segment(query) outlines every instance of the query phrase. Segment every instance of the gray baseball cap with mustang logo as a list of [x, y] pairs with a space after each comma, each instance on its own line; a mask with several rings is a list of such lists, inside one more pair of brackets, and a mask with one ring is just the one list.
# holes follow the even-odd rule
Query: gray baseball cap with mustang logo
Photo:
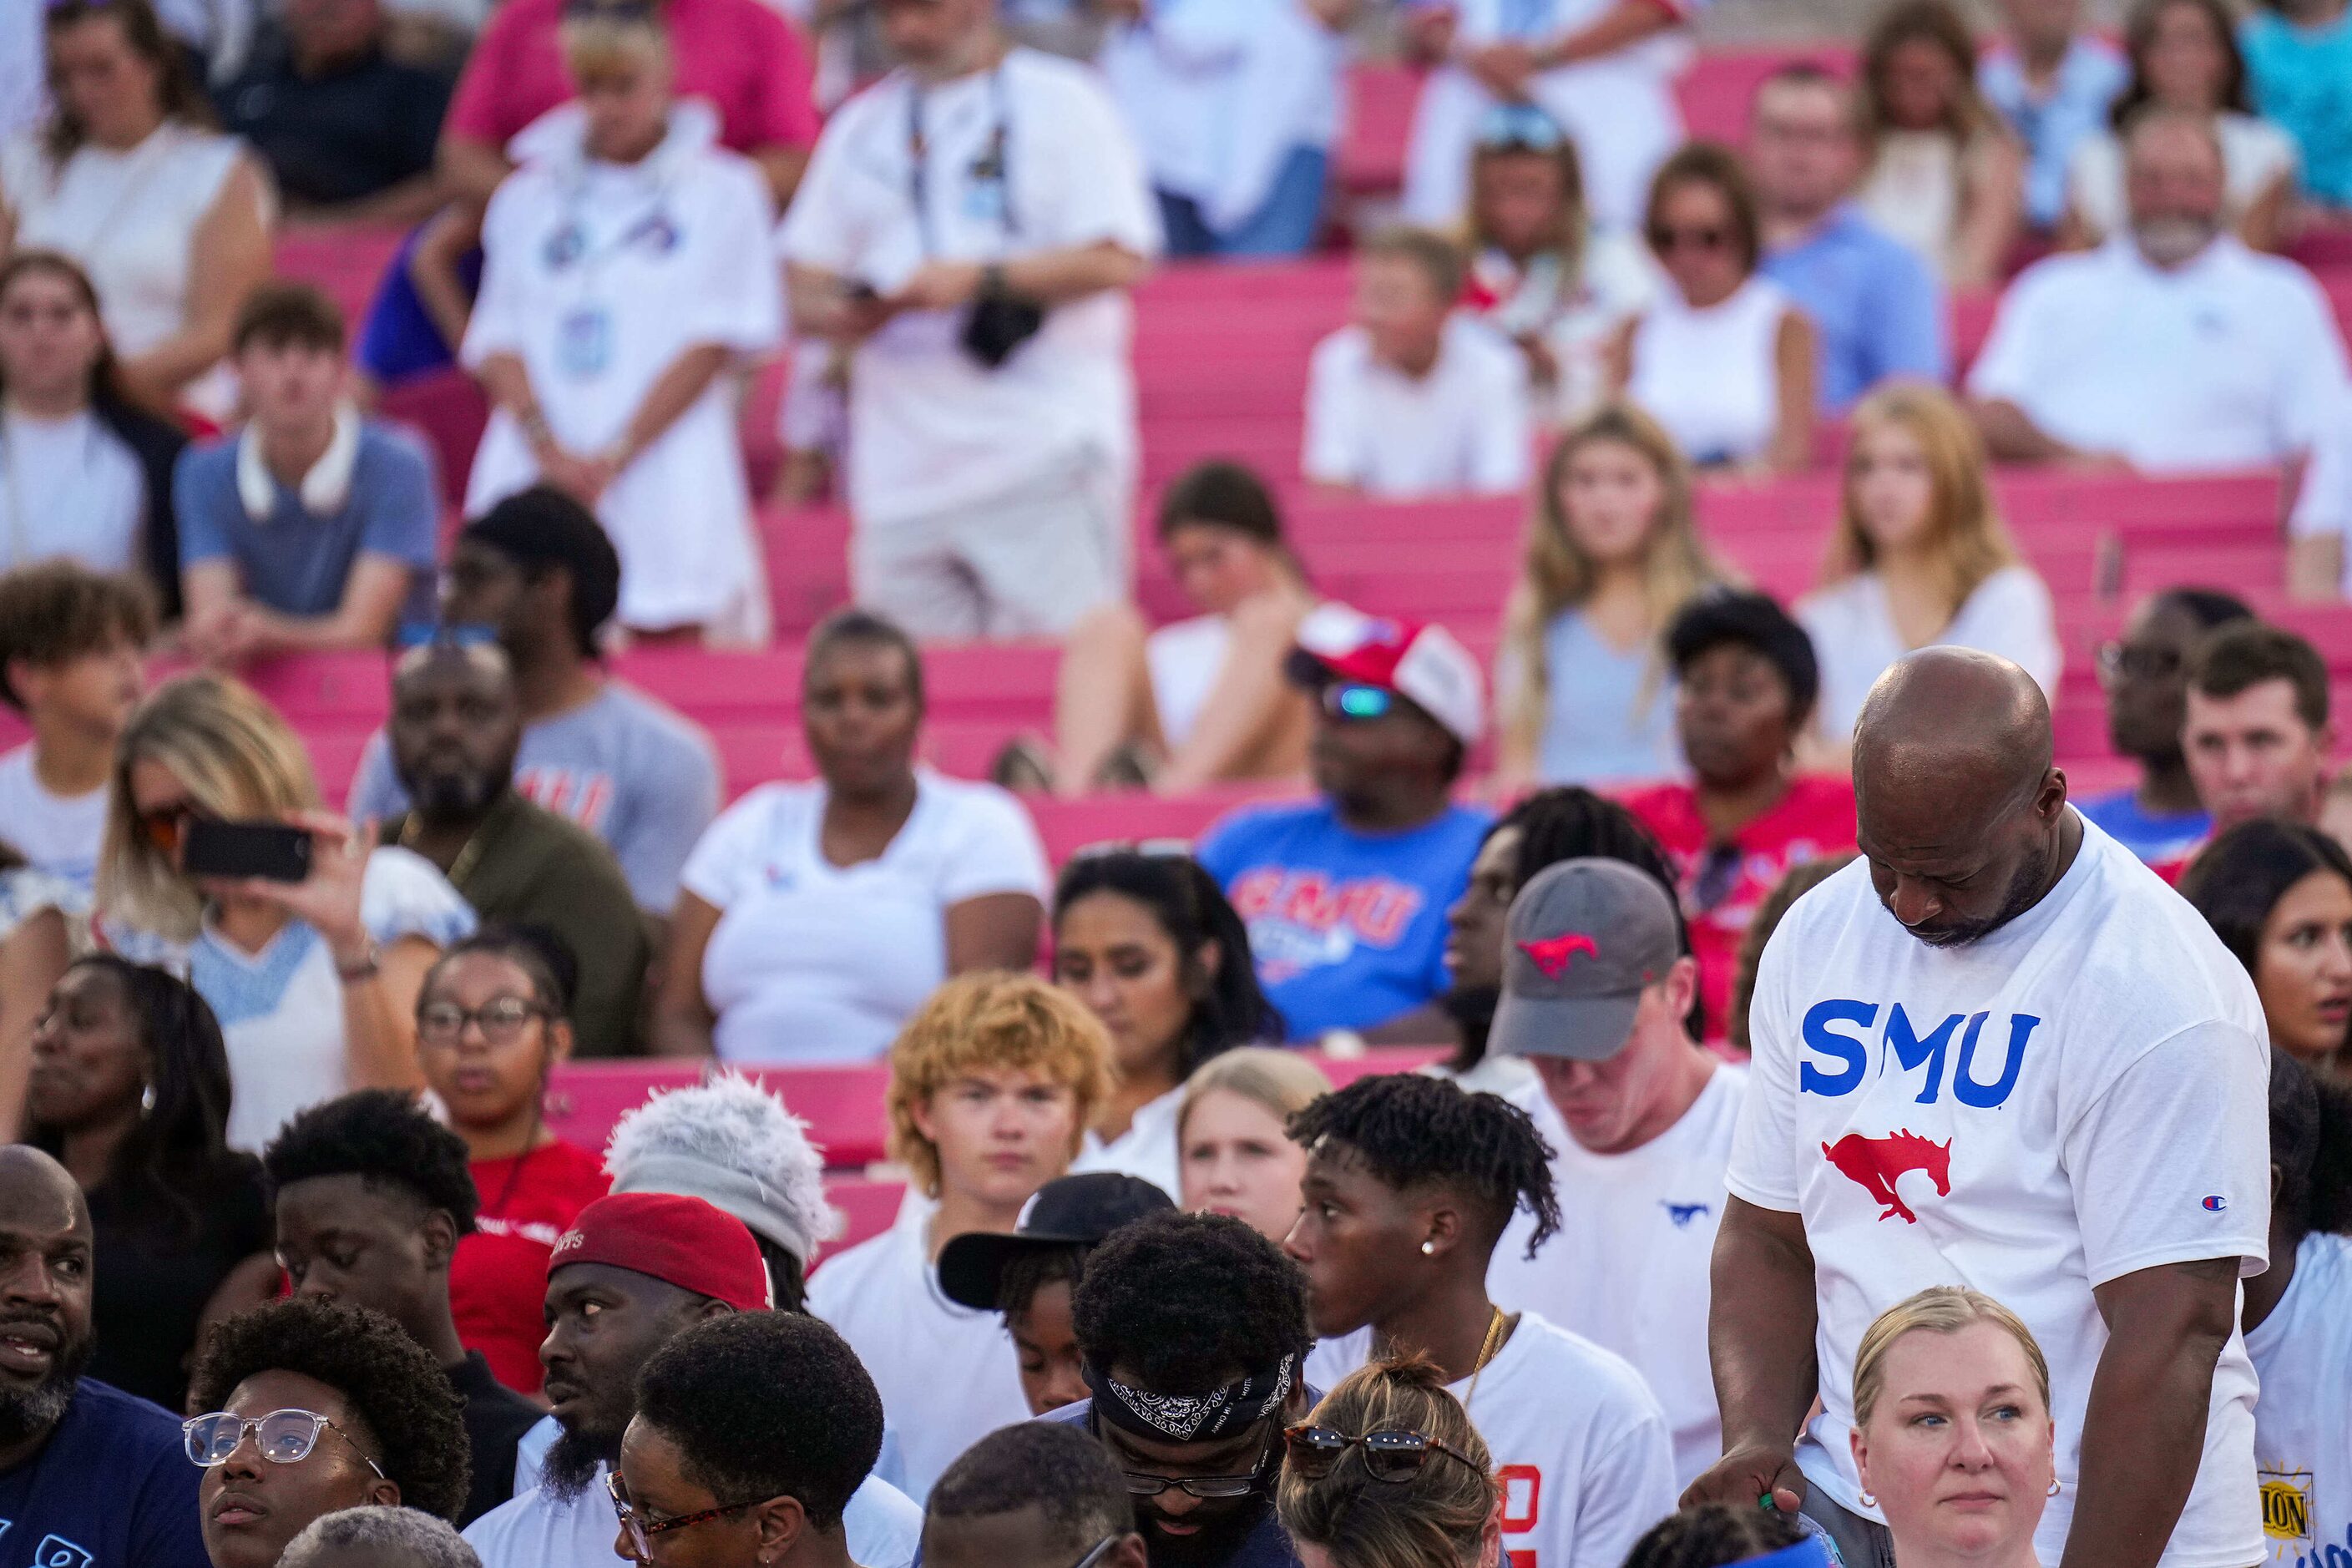
[[1622, 860], [1590, 858], [1557, 862], [1532, 878], [1517, 894], [1507, 916], [1502, 994], [1490, 1036], [1490, 1050], [1522, 1056], [1549, 1056], [1588, 1061], [1610, 1060], [1627, 1044], [1643, 989], [1664, 980], [1681, 952], [1672, 895], [1648, 874]]

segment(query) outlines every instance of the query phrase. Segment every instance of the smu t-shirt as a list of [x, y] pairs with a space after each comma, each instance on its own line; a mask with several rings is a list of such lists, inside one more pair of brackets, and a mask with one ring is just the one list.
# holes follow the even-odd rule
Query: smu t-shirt
[[1619, 1154], [1587, 1152], [1556, 1124], [1545, 1130], [1556, 1151], [1551, 1168], [1555, 1187], [1563, 1196], [1561, 1228], [1530, 1258], [1526, 1255], [1535, 1221], [1525, 1211], [1516, 1215], [1495, 1249], [1487, 1275], [1487, 1293], [1507, 1310], [1538, 1308], [1554, 1322], [1631, 1363], [1658, 1401], [1668, 1425], [1676, 1485], [1686, 1485], [1722, 1457], [1721, 1429], [1707, 1352], [1711, 1255], [1723, 1208], [1723, 1181], [1748, 1079], [1747, 1068], [1718, 1065], [1696, 1100], [1675, 1124], [1645, 1145]]
[[1367, 834], [1345, 826], [1328, 799], [1305, 804], [1242, 809], [1218, 824], [1197, 847], [1197, 859], [1221, 884], [1246, 924], [1261, 982], [1284, 1016], [1292, 1039], [1310, 1039], [1329, 1029], [1375, 1027], [1425, 1004], [1449, 988], [1443, 960], [1447, 909], [1461, 894], [1489, 818], [1483, 811], [1451, 805], [1427, 825], [1398, 833]]
[[0, 1475], [0, 1568], [209, 1568], [199, 1528], [198, 1485], [202, 1471], [187, 1458], [178, 1421], [165, 1410], [86, 1377], [48, 1442], [31, 1458]]
[[2294, 1278], [2269, 1317], [2243, 1337], [2262, 1385], [2256, 1414], [2255, 1447], [2265, 1542], [2272, 1568], [2335, 1568], [2352, 1560], [2352, 1237], [2312, 1233], [2297, 1247]]
[[[1749, 1204], [1801, 1215], [1815, 1265], [1822, 1406], [1798, 1452], [1805, 1475], [1849, 1510], [1876, 1518], [1861, 1495], [1849, 1448], [1854, 1352], [1874, 1316], [1925, 1287], [1962, 1282], [2004, 1301], [2031, 1327], [2050, 1362], [2060, 1495], [2047, 1505], [2037, 1539], [2043, 1562], [2058, 1562], [2072, 1518], [2090, 1384], [2107, 1336], [2093, 1288], [2148, 1267], [2233, 1257], [2249, 1274], [2268, 1266], [2267, 1030], [2251, 979], [2193, 910], [2118, 843], [2085, 823], [2078, 855], [2053, 889], [2024, 914], [1974, 943], [1938, 950], [1914, 939], [1880, 903], [1864, 860], [1847, 867], [1796, 904], [1764, 952], [1750, 1022], [1755, 1058], [1727, 1174], [1729, 1191]], [[2242, 1568], [2263, 1555], [2253, 1458], [2255, 1375], [2235, 1332], [2217, 1361], [2199, 1477], [2162, 1560], [2170, 1568]]]
[[1856, 829], [1854, 795], [1849, 778], [1802, 777], [1793, 780], [1782, 799], [1723, 844], [1716, 843], [1700, 810], [1696, 790], [1689, 784], [1669, 784], [1627, 795], [1622, 804], [1657, 839], [1674, 864], [1696, 958], [1708, 1030], [1718, 1037], [1727, 1029], [1730, 994], [1742, 942], [1758, 910], [1789, 871], [1804, 863], [1853, 848]]

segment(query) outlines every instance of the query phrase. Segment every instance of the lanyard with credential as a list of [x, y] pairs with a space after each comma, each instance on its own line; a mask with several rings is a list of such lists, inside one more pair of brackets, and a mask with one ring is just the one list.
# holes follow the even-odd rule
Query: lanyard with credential
[[[1002, 61], [989, 75], [992, 123], [983, 153], [968, 170], [976, 188], [984, 185], [994, 187], [997, 219], [1008, 241], [1020, 232], [1010, 194], [1010, 110]], [[910, 79], [908, 103], [909, 193], [924, 256], [928, 260], [940, 255], [929, 201], [928, 178], [929, 145], [924, 123], [925, 89]]]
[[581, 300], [560, 319], [556, 351], [559, 368], [569, 380], [584, 381], [600, 377], [612, 363], [615, 333], [611, 315], [599, 289], [599, 277], [607, 260], [644, 240], [650, 240], [656, 253], [667, 253], [677, 246], [681, 235], [670, 214], [670, 169], [657, 172], [649, 210], [602, 242], [591, 242], [583, 216], [588, 173], [583, 168], [565, 194], [565, 222], [546, 242], [543, 261], [550, 273], [560, 275], [576, 268]]

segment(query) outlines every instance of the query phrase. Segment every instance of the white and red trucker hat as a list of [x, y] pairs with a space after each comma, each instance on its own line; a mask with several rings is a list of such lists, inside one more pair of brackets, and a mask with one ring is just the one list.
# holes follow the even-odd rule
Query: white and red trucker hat
[[1391, 690], [1414, 703], [1466, 747], [1477, 744], [1485, 721], [1484, 683], [1478, 664], [1454, 637], [1441, 626], [1370, 616], [1343, 604], [1326, 602], [1309, 612], [1301, 622], [1291, 663], [1293, 675], [1353, 681]]

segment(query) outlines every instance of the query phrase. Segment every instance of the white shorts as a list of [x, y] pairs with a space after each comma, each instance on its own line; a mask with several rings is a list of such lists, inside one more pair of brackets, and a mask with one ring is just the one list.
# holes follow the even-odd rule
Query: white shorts
[[1121, 595], [1126, 588], [1128, 486], [1113, 464], [1090, 457], [1062, 468], [1004, 497], [944, 512], [856, 527], [850, 546], [853, 586], [857, 603], [889, 617], [916, 637], [929, 641], [1003, 640], [1063, 636], [1087, 612]]

